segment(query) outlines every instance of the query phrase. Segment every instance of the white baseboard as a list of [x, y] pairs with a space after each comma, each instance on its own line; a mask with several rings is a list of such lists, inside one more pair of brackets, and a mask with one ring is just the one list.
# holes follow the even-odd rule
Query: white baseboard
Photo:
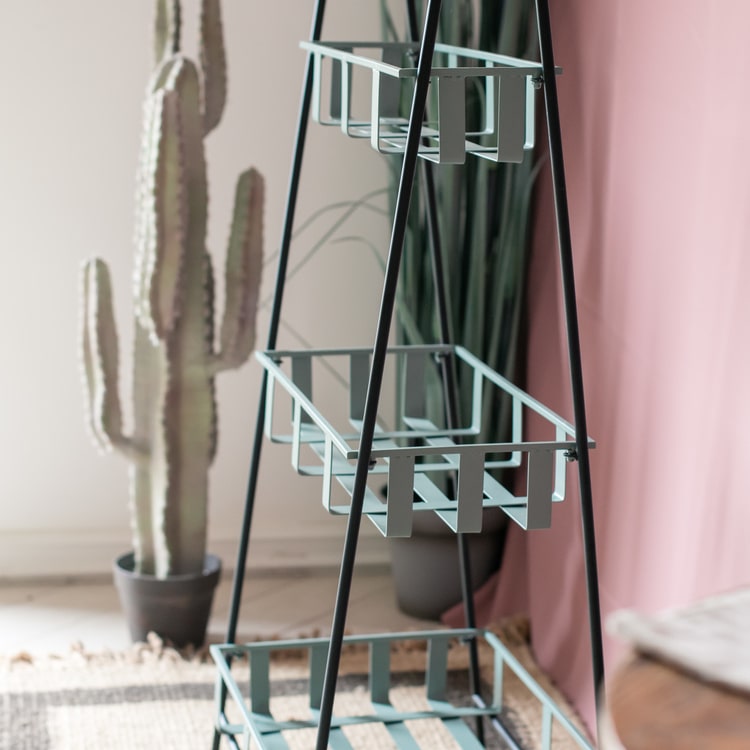
[[[128, 549], [128, 539], [120, 534], [94, 531], [28, 532], [0, 533], [0, 583], [9, 583], [17, 580], [92, 577], [109, 577], [114, 558]], [[343, 546], [342, 537], [260, 538], [251, 540], [246, 567], [263, 572], [287, 571], [297, 569], [336, 569], [340, 565]], [[363, 535], [358, 542], [357, 567], [382, 568], [390, 564], [386, 539]], [[209, 551], [220, 556], [225, 571], [234, 570], [238, 546], [237, 539], [214, 539], [209, 546]]]

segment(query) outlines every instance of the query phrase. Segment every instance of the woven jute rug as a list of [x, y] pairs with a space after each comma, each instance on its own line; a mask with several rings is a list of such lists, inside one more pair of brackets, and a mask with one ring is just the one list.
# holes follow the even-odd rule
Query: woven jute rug
[[[151, 750], [203, 750], [210, 747], [215, 716], [214, 693], [217, 670], [205, 651], [194, 654], [180, 654], [153, 636], [147, 644], [136, 644], [128, 652], [89, 654], [80, 645], [63, 657], [33, 658], [25, 654], [0, 659], [0, 747], [4, 750]], [[271, 671], [273, 686], [272, 713], [283, 718], [305, 715], [307, 698], [307, 662], [301, 653], [291, 652], [273, 660]], [[541, 747], [541, 705], [515, 677], [507, 674], [504, 691], [505, 701], [502, 719], [523, 749]], [[402, 711], [420, 708], [424, 700], [424, 650], [406, 647], [392, 654], [392, 702]], [[353, 646], [344, 650], [334, 712], [353, 715], [367, 698], [367, 651]], [[527, 642], [527, 627], [521, 619], [492, 628], [577, 726], [582, 727], [565, 700], [534, 661]], [[389, 750], [396, 747], [382, 725], [368, 724], [345, 729], [351, 744], [358, 750]], [[439, 721], [419, 721], [410, 730], [421, 746], [430, 750], [453, 750], [459, 747]], [[467, 693], [466, 648], [458, 645], [449, 655], [448, 687], [451, 700], [458, 705]], [[292, 750], [309, 750], [315, 743], [314, 729], [292, 732], [287, 740]], [[580, 747], [554, 722], [552, 750], [568, 750]], [[508, 747], [488, 724], [486, 746], [494, 750]], [[491, 654], [480, 651], [483, 676], [491, 661]], [[236, 675], [238, 684], [247, 673], [247, 666], [239, 664]]]

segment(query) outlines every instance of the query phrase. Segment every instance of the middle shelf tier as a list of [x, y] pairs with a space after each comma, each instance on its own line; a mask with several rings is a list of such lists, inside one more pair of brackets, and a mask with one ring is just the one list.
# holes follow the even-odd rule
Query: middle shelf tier
[[[415, 512], [433, 512], [457, 533], [481, 532], [484, 508], [500, 509], [526, 530], [550, 527], [552, 502], [564, 501], [567, 465], [576, 456], [575, 427], [505, 379], [461, 346], [392, 346], [387, 353], [385, 396], [380, 403], [393, 407], [390, 416], [380, 412], [370, 455], [369, 481], [365, 491], [363, 512], [386, 537], [410, 537]], [[292, 465], [299, 474], [323, 477], [323, 504], [331, 514], [348, 514], [353, 491], [370, 370], [371, 350], [364, 348], [257, 352], [256, 356], [266, 370], [265, 433], [272, 442], [290, 444]], [[461, 383], [466, 421], [451, 429], [446, 428], [440, 373], [443, 358], [452, 358]], [[488, 442], [483, 438], [490, 411], [507, 413], [511, 438], [506, 442]], [[344, 385], [349, 393], [345, 399], [329, 397], [324, 405], [313, 400], [313, 383], [327, 377]], [[344, 502], [334, 500], [334, 487], [343, 488]], [[280, 391], [291, 397], [291, 401], [277, 398]], [[529, 431], [538, 439], [528, 440]]]

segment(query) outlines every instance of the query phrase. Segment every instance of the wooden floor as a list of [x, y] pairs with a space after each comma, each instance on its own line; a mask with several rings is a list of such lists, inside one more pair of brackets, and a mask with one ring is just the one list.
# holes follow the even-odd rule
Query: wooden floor
[[[116, 650], [127, 648], [130, 642], [113, 584], [109, 580], [53, 581], [28, 584], [19, 582], [0, 586], [0, 654], [8, 656], [23, 651], [33, 654], [65, 654], [73, 644], [81, 643], [87, 651]], [[337, 571], [267, 573], [246, 579], [237, 638], [239, 642], [260, 637], [293, 637], [329, 634], [337, 583]], [[354, 633], [383, 632], [436, 627], [437, 623], [411, 618], [397, 609], [392, 579], [389, 571], [368, 571], [355, 575], [347, 620], [347, 630]], [[212, 617], [209, 626], [209, 639], [220, 642], [224, 640], [231, 593], [231, 578], [226, 578], [217, 589]]]

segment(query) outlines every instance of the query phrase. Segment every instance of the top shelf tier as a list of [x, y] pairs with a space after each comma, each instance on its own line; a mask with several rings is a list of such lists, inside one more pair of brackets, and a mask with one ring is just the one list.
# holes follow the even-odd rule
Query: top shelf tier
[[[535, 91], [541, 86], [542, 68], [538, 62], [437, 43], [431, 72], [432, 96], [428, 103], [428, 114], [423, 124], [419, 156], [438, 163], [463, 164], [468, 152], [494, 161], [520, 163], [534, 144]], [[311, 53], [313, 61], [313, 119], [321, 124], [339, 127], [349, 137], [369, 139], [373, 148], [384, 153], [402, 153], [405, 147], [408, 125], [408, 109], [416, 79], [419, 45], [409, 43], [342, 42], [302, 42], [301, 47]], [[370, 96], [366, 94], [368, 76]]]

